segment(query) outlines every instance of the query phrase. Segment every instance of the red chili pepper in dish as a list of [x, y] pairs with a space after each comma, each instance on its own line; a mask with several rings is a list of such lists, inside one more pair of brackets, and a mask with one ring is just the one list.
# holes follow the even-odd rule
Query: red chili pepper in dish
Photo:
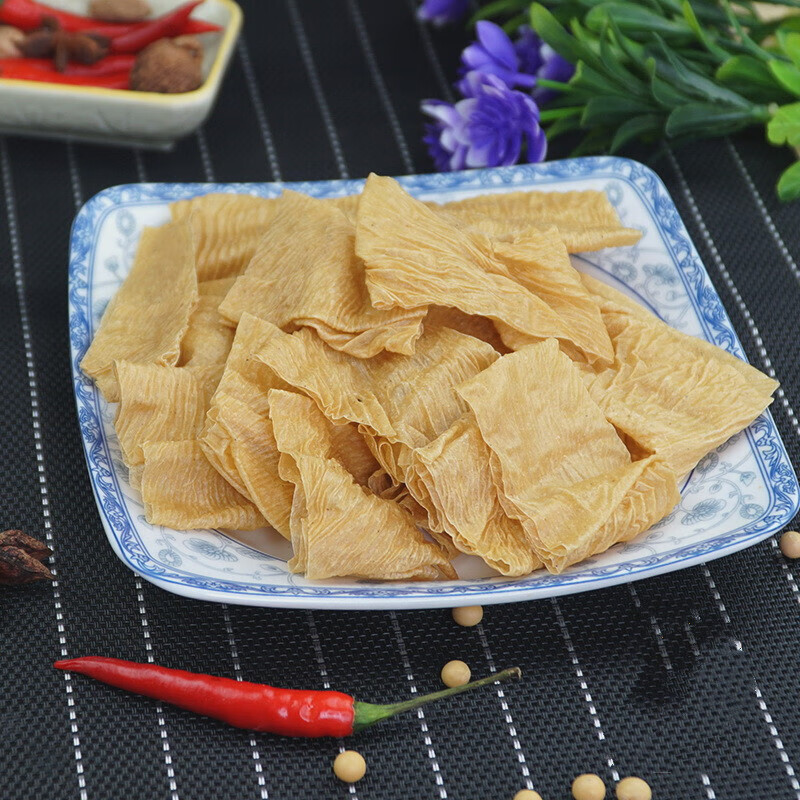
[[298, 737], [348, 736], [376, 723], [427, 703], [495, 682], [521, 676], [519, 668], [510, 668], [469, 683], [396, 703], [379, 705], [357, 701], [350, 695], [333, 691], [305, 691], [276, 688], [271, 686], [103, 657], [84, 657], [59, 661], [53, 665], [57, 668], [85, 675], [114, 686], [220, 720], [236, 727]]
[[113, 89], [128, 89], [130, 84], [130, 69], [108, 72], [101, 69], [97, 74], [93, 70], [92, 66], [71, 66], [67, 71], [62, 73], [53, 67], [52, 62], [48, 61], [49, 68], [45, 68], [39, 63], [40, 59], [2, 59], [0, 63], [0, 78], [90, 87]]
[[110, 48], [112, 53], [137, 53], [145, 47], [161, 38], [178, 36], [182, 34], [192, 12], [204, 0], [191, 0], [191, 1], [156, 19], [139, 23], [128, 32], [117, 35], [112, 35]]

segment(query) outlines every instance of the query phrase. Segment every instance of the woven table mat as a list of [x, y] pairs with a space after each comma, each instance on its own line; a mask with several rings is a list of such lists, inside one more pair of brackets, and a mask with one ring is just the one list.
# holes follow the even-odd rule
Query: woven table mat
[[[49, 539], [58, 582], [0, 591], [0, 797], [18, 799], [230, 800], [310, 797], [394, 800], [508, 798], [530, 784], [547, 800], [563, 800], [576, 773], [597, 772], [608, 782], [630, 773], [647, 778], [657, 800], [796, 800], [800, 799], [799, 586], [772, 539], [717, 562], [630, 585], [547, 601], [488, 607], [482, 626], [458, 628], [447, 611], [349, 613], [292, 611], [206, 604], [171, 595], [140, 580], [116, 559], [104, 535], [87, 478], [71, 390], [66, 306], [67, 252], [70, 221], [83, 202], [107, 185], [136, 181], [249, 181], [318, 179], [430, 171], [421, 140], [420, 98], [446, 97], [466, 35], [461, 28], [431, 30], [415, 20], [413, 0], [249, 0], [243, 36], [211, 119], [168, 154], [14, 138], [0, 139], [0, 357], [5, 397], [0, 422], [3, 527], [18, 527]], [[783, 383], [772, 410], [795, 465], [800, 464], [800, 383], [796, 313], [800, 303], [800, 209], [775, 201], [773, 184], [791, 158], [754, 134], [694, 145], [652, 161], [680, 209], [752, 362]], [[370, 766], [366, 778], [351, 789], [333, 778], [330, 765], [341, 745], [334, 740], [289, 740], [241, 731], [56, 671], [50, 665], [58, 656], [104, 654], [287, 686], [321, 688], [325, 683], [369, 701], [391, 701], [438, 688], [441, 664], [454, 657], [468, 661], [475, 674], [518, 664], [526, 679], [399, 718], [353, 741]]]

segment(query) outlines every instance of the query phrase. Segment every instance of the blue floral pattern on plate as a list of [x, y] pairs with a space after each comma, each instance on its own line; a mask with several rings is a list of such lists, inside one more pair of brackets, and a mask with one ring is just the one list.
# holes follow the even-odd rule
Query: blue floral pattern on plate
[[[678, 507], [664, 520], [632, 542], [622, 544], [557, 576], [542, 572], [518, 579], [502, 578], [476, 567], [476, 560], [462, 556], [458, 566], [462, 580], [430, 583], [381, 583], [341, 580], [312, 583], [287, 571], [288, 544], [273, 532], [172, 531], [145, 522], [140, 494], [130, 488], [113, 427], [113, 410], [78, 368], [106, 305], [129, 270], [142, 227], [166, 222], [169, 202], [215, 191], [274, 196], [284, 188], [279, 184], [137, 184], [112, 187], [93, 197], [77, 215], [72, 231], [69, 276], [69, 316], [73, 378], [78, 416], [90, 478], [103, 524], [114, 551], [133, 571], [166, 590], [195, 598], [252, 605], [358, 609], [415, 608], [518, 601], [593, 589], [674, 570], [732, 553], [767, 537], [788, 522], [797, 511], [799, 490], [794, 472], [769, 412], [702, 460], [684, 482]], [[549, 190], [596, 189], [606, 191], [625, 224], [645, 231], [637, 246], [575, 255], [574, 264], [630, 295], [677, 329], [703, 338], [743, 358], [743, 352], [727, 315], [667, 191], [653, 171], [638, 162], [612, 157], [597, 157], [484, 170], [400, 177], [407, 191], [424, 199], [444, 201], [482, 193], [539, 188]], [[317, 197], [340, 196], [360, 191], [361, 180], [285, 183], [286, 187]]]

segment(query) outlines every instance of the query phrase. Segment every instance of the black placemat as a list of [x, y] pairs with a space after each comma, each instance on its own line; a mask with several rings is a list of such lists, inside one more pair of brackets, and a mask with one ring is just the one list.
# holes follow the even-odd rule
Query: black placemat
[[[1, 415], [3, 526], [44, 533], [53, 544], [58, 583], [0, 591], [0, 788], [3, 798], [166, 798], [173, 800], [265, 798], [509, 798], [529, 781], [548, 800], [566, 798], [576, 773], [596, 770], [608, 781], [631, 772], [647, 778], [659, 800], [799, 800], [800, 714], [798, 703], [799, 589], [773, 539], [717, 562], [635, 584], [554, 600], [487, 608], [482, 627], [457, 628], [446, 611], [349, 614], [226, 607], [179, 598], [140, 581], [115, 558], [104, 537], [85, 471], [70, 384], [66, 303], [66, 256], [70, 222], [79, 204], [107, 185], [138, 180], [294, 180], [431, 170], [421, 137], [420, 98], [444, 97], [466, 35], [459, 29], [432, 30], [415, 21], [413, 0], [245, 1], [246, 29], [213, 116], [202, 131], [166, 154], [10, 138], [0, 141], [0, 351], [5, 403]], [[681, 210], [752, 362], [783, 382], [772, 411], [795, 464], [800, 463], [800, 390], [795, 313], [800, 299], [800, 209], [776, 203], [772, 186], [791, 157], [753, 134], [686, 148], [653, 161]], [[376, 702], [436, 688], [442, 663], [460, 657], [477, 671], [521, 665], [527, 679], [401, 718], [354, 742], [369, 762], [368, 776], [351, 790], [331, 776], [337, 741], [298, 741], [242, 732], [57, 672], [49, 667], [56, 657], [94, 652], [285, 685], [321, 688], [324, 682]]]

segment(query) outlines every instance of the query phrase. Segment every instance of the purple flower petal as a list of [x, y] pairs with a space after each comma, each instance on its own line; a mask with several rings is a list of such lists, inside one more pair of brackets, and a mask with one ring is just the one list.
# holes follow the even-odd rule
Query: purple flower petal
[[518, 65], [518, 58], [511, 40], [501, 27], [494, 23], [483, 19], [476, 24], [476, 31], [478, 40], [486, 52], [496, 61], [508, 70], [516, 72]]
[[450, 23], [456, 22], [462, 18], [467, 12], [469, 7], [469, 0], [424, 0], [417, 10], [417, 15], [419, 19], [430, 22], [437, 26], [441, 26]]

